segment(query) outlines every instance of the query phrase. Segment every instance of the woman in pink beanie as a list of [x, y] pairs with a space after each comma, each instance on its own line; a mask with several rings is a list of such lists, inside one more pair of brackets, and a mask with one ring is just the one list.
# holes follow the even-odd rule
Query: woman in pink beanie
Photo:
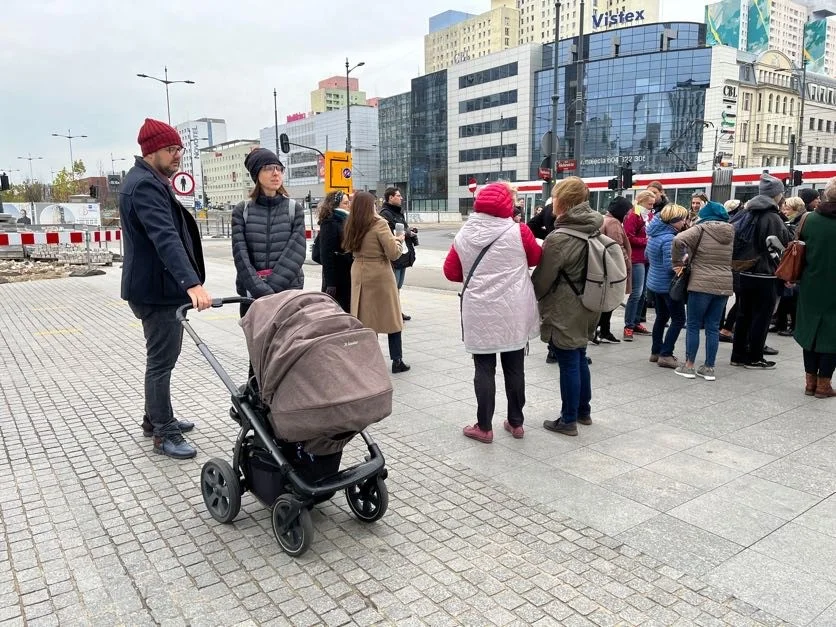
[[464, 436], [489, 444], [493, 439], [492, 422], [495, 406], [496, 384], [496, 353], [500, 354], [508, 406], [504, 428], [516, 439], [524, 437], [523, 410], [525, 399], [524, 355], [529, 340], [537, 336], [539, 324], [538, 308], [528, 270], [539, 263], [542, 252], [528, 226], [514, 221], [514, 191], [508, 183], [493, 183], [484, 187], [475, 198], [474, 210], [455, 238], [444, 264], [444, 276], [451, 281], [464, 283], [461, 295], [461, 323], [465, 350], [473, 355], [475, 370], [474, 384], [477, 403], [477, 424], [463, 428]]

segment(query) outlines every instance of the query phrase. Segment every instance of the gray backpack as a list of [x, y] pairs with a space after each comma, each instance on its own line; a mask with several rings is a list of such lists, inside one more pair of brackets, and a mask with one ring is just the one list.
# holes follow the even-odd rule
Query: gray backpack
[[587, 257], [582, 287], [579, 289], [562, 270], [555, 282], [555, 286], [562, 274], [573, 291], [580, 299], [585, 308], [594, 312], [609, 312], [615, 310], [622, 302], [626, 291], [627, 272], [623, 253], [618, 243], [598, 231], [589, 234], [567, 228], [557, 228], [556, 233], [564, 233], [587, 242]]

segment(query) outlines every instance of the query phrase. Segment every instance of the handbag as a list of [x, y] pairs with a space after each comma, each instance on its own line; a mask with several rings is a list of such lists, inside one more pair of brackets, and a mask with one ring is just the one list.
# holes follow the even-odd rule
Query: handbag
[[779, 264], [775, 272], [775, 276], [785, 282], [790, 283], [797, 283], [801, 277], [804, 267], [806, 248], [805, 242], [800, 240], [800, 235], [809, 213], [808, 211], [802, 218], [795, 233], [794, 239], [789, 242], [782, 256]]
[[690, 278], [691, 270], [691, 266], [699, 248], [704, 231], [701, 227], [697, 244], [694, 249], [682, 271], [679, 275], [675, 274], [671, 281], [669, 292], [669, 297], [676, 302], [686, 302], [688, 297], [688, 285]]

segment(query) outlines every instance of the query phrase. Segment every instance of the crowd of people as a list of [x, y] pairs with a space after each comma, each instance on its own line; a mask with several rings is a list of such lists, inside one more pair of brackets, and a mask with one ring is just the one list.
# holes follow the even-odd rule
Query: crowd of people
[[[755, 370], [773, 369], [765, 343], [769, 330], [793, 336], [804, 351], [805, 394], [819, 398], [836, 396], [831, 384], [836, 362], [836, 246], [836, 177], [821, 192], [801, 190], [798, 197], [786, 198], [782, 182], [765, 173], [759, 181], [759, 194], [742, 206], [737, 200], [721, 205], [695, 193], [688, 208], [668, 202], [658, 181], [636, 194], [635, 203], [615, 196], [604, 216], [589, 205], [589, 190], [580, 178], [570, 177], [555, 184], [550, 200], [525, 224], [512, 185], [498, 181], [481, 188], [474, 201], [474, 211], [457, 234], [443, 265], [446, 278], [463, 284], [459, 301], [464, 350], [473, 355], [477, 421], [463, 429], [464, 436], [486, 443], [493, 441], [497, 354], [504, 373], [508, 415], [502, 427], [515, 438], [524, 438], [525, 356], [530, 340], [538, 336], [548, 347], [547, 362], [559, 364], [560, 412], [543, 427], [567, 436], [578, 436], [578, 425], [592, 425], [592, 389], [588, 343], [618, 343], [650, 335], [649, 360], [686, 378], [714, 380], [719, 342], [733, 342], [730, 365]], [[146, 346], [144, 435], [153, 438], [155, 452], [179, 459], [193, 458], [197, 450], [182, 437], [195, 424], [175, 418], [170, 397], [171, 372], [180, 354], [183, 330], [174, 313], [185, 302], [200, 310], [210, 307], [199, 231], [192, 215], [178, 201], [169, 181], [179, 168], [183, 147], [178, 131], [163, 122], [147, 118], [137, 137], [142, 154], [125, 178], [119, 198], [125, 250], [121, 294], [142, 324]], [[387, 188], [381, 207], [369, 192], [330, 192], [319, 205], [315, 256], [322, 265], [322, 290], [370, 329], [387, 335], [393, 374], [411, 370], [403, 360], [402, 331], [409, 316], [402, 311], [399, 292], [418, 245], [418, 232], [408, 225], [399, 189]], [[250, 152], [244, 164], [255, 184], [249, 199], [233, 209], [231, 236], [237, 294], [254, 299], [303, 286], [306, 246], [303, 208], [284, 189], [284, 166], [274, 152], [261, 148]], [[611, 330], [613, 307], [598, 311], [586, 297], [592, 241], [611, 251], [624, 280], [609, 284], [625, 302], [624, 325], [620, 340]], [[782, 283], [774, 275], [779, 256], [766, 245], [767, 237], [785, 247], [793, 236], [805, 244], [805, 267], [797, 284]], [[682, 329], [686, 334], [684, 360], [674, 354]], [[656, 310], [651, 332], [645, 326], [648, 303]], [[701, 331], [705, 336], [704, 360], [697, 366]], [[733, 293], [736, 305], [727, 312], [726, 304]]]

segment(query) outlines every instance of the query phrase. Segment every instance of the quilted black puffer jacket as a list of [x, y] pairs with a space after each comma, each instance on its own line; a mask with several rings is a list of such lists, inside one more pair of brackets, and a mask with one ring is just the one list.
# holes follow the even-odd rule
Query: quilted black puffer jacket
[[256, 298], [290, 289], [302, 289], [304, 280], [302, 268], [306, 253], [304, 210], [300, 204], [295, 203], [295, 214], [291, 224], [289, 213], [289, 198], [282, 196], [271, 197], [261, 196], [255, 201], [250, 201], [245, 225], [244, 216], [245, 202], [239, 203], [232, 212], [232, 248], [236, 272], [236, 290], [239, 295]]

